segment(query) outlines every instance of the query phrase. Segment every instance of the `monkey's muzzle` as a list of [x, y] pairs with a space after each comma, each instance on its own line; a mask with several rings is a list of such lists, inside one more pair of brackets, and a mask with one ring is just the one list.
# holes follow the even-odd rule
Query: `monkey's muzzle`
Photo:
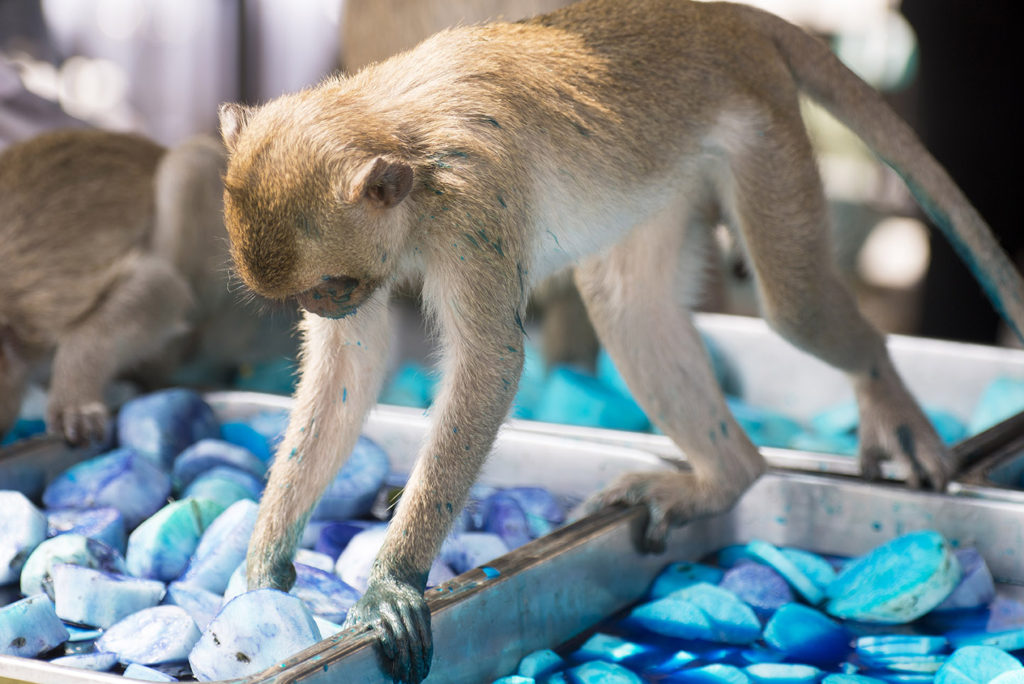
[[340, 319], [355, 313], [357, 309], [375, 288], [368, 282], [346, 277], [323, 276], [320, 284], [296, 295], [295, 298], [300, 306], [311, 313], [325, 318]]

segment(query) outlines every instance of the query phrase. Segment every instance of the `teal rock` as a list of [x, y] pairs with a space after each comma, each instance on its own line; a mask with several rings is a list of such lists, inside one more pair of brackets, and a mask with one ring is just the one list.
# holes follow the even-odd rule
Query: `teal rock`
[[49, 576], [53, 566], [58, 563], [67, 563], [114, 573], [123, 574], [127, 573], [125, 562], [120, 553], [103, 543], [78, 534], [68, 533], [51, 538], [39, 544], [26, 561], [21, 573], [20, 586], [22, 594], [28, 596], [44, 592], [44, 579]]
[[851, 400], [830, 407], [812, 416], [809, 422], [810, 426], [815, 433], [824, 436], [853, 435], [855, 438], [859, 423], [859, 412], [856, 402]]
[[0, 608], [0, 654], [30, 658], [54, 648], [68, 640], [69, 635], [67, 630], [56, 615], [52, 601], [44, 594], [36, 594]]
[[519, 664], [517, 671], [518, 675], [535, 679], [541, 679], [549, 675], [562, 668], [565, 664], [563, 659], [553, 651], [549, 649], [543, 649], [531, 653], [523, 657]]
[[724, 571], [719, 568], [695, 562], [678, 562], [670, 564], [663, 569], [655, 579], [649, 591], [649, 596], [654, 599], [662, 598], [680, 589], [699, 583], [717, 584], [724, 578]]
[[977, 631], [969, 629], [951, 631], [946, 635], [950, 643], [956, 648], [961, 648], [967, 646], [990, 646], [1006, 651], [1024, 650], [1024, 626], [1007, 630], [993, 631]]
[[0, 586], [18, 581], [25, 562], [34, 549], [47, 538], [47, 518], [19, 491], [1, 490], [0, 495], [0, 511], [3, 511], [3, 523], [0, 527]]
[[672, 676], [671, 681], [675, 684], [749, 684], [752, 680], [744, 671], [732, 665], [717, 663], [680, 671]]
[[230, 679], [248, 676], [286, 659], [319, 641], [321, 636], [311, 613], [298, 598], [273, 589], [262, 589], [245, 593], [229, 601], [198, 640], [188, 657], [194, 676], [201, 681]]
[[866, 666], [874, 668], [884, 668], [887, 659], [903, 657], [941, 654], [946, 650], [948, 643], [944, 637], [938, 636], [894, 634], [890, 635], [876, 635], [859, 637], [855, 643], [855, 650], [859, 658]]
[[639, 676], [622, 666], [601, 661], [592, 661], [566, 671], [567, 677], [572, 684], [644, 684]]
[[187, 447], [175, 458], [172, 473], [172, 482], [179, 491], [188, 486], [197, 476], [219, 466], [229, 467], [249, 473], [260, 481], [264, 480], [267, 469], [266, 463], [247, 449], [219, 439], [203, 439]]
[[[797, 563], [808, 564], [794, 555], [787, 555], [773, 545], [760, 540], [754, 540], [747, 545], [746, 550], [748, 556], [771, 567], [777, 572], [802, 596], [812, 605], [817, 605], [825, 599], [825, 588], [821, 586], [805, 573]], [[798, 562], [793, 562], [796, 557]]]
[[295, 359], [288, 356], [274, 358], [247, 363], [241, 366], [233, 384], [234, 390], [257, 392], [282, 395], [293, 395], [295, 390], [298, 374], [297, 363]]
[[273, 451], [271, 441], [248, 423], [237, 421], [222, 423], [220, 429], [220, 439], [228, 443], [242, 448], [258, 458], [263, 464], [268, 465], [272, 459]]
[[629, 613], [629, 621], [657, 634], [684, 639], [694, 639], [713, 640], [715, 635], [710, 617], [699, 607], [688, 601], [677, 599], [673, 594], [665, 597], [639, 605]]
[[440, 557], [457, 575], [487, 563], [509, 552], [509, 547], [499, 535], [486, 532], [462, 532], [448, 537], [442, 546]]
[[925, 406], [924, 411], [935, 429], [937, 433], [945, 444], [950, 445], [963, 439], [968, 436], [968, 432], [966, 424], [951, 413], [935, 407]]
[[831, 563], [820, 555], [799, 549], [791, 548], [779, 548], [780, 552], [809, 579], [824, 592], [836, 576], [836, 572]]
[[159, 670], [135, 663], [130, 663], [126, 668], [123, 674], [124, 678], [148, 681], [159, 682], [175, 682], [180, 680], [166, 673]]
[[858, 452], [858, 439], [855, 434], [823, 435], [812, 432], [802, 432], [793, 436], [789, 441], [788, 448], [800, 451], [853, 456]]
[[784, 448], [788, 446], [793, 438], [804, 431], [800, 424], [782, 413], [759, 407], [755, 407], [738, 398], [732, 397], [727, 397], [727, 404], [734, 417], [752, 441], [759, 446]]
[[45, 421], [39, 418], [27, 418], [19, 417], [7, 433], [3, 435], [0, 441], [0, 447], [8, 445], [21, 440], [45, 433], [46, 430]]
[[68, 641], [73, 643], [82, 642], [89, 642], [93, 641], [102, 635], [102, 629], [97, 629], [77, 626], [69, 623], [65, 623], [65, 627], [69, 633]]
[[89, 653], [70, 655], [56, 658], [48, 662], [53, 665], [100, 672], [105, 672], [111, 670], [117, 662], [117, 658], [114, 654], [102, 652]]
[[258, 500], [264, 486], [264, 481], [250, 474], [232, 467], [218, 466], [200, 475], [185, 488], [182, 496], [213, 501], [219, 504], [222, 508], [226, 508], [241, 500]]
[[417, 408], [426, 408], [430, 405], [437, 379], [428, 369], [421, 364], [413, 361], [407, 361], [400, 365], [382, 391], [379, 397], [379, 403]]
[[744, 670], [753, 684], [814, 684], [822, 677], [822, 671], [815, 667], [807, 665], [784, 663], [760, 663], [747, 666]]
[[48, 485], [43, 494], [43, 502], [48, 509], [114, 507], [122, 513], [127, 530], [132, 529], [164, 505], [171, 490], [170, 476], [154, 462], [130, 449], [117, 449], [73, 466], [56, 478]]
[[668, 598], [681, 601], [687, 601], [699, 607], [709, 617], [713, 636], [712, 640], [720, 643], [735, 644], [747, 644], [761, 638], [761, 625], [752, 609], [744, 603], [732, 592], [724, 588], [706, 583], [699, 583], [670, 594]]
[[842, 661], [850, 651], [848, 635], [844, 627], [817, 610], [797, 603], [791, 603], [779, 608], [764, 627], [764, 640], [771, 647], [785, 654], [789, 660], [818, 665], [831, 665]]
[[165, 470], [170, 469], [176, 456], [189, 446], [203, 439], [218, 437], [220, 433], [219, 424], [212, 409], [199, 394], [191, 390], [179, 388], [158, 391], [129, 401], [120, 408], [117, 419], [117, 434], [120, 446], [132, 449]]
[[75, 533], [104, 543], [123, 554], [125, 550], [126, 538], [126, 528], [124, 518], [120, 511], [112, 507], [79, 510], [73, 509], [66, 509], [46, 512], [47, 524], [47, 535], [51, 537], [67, 533]]
[[179, 577], [186, 568], [205, 530], [224, 509], [220, 504], [206, 499], [186, 498], [168, 504], [136, 528], [129, 537], [125, 562], [128, 571], [138, 577], [169, 582]]
[[184, 661], [200, 637], [200, 633], [195, 623], [185, 610], [178, 606], [160, 605], [137, 612], [123, 619], [108, 629], [96, 642], [96, 650], [114, 653], [122, 664], [135, 663], [142, 665], [154, 665]]
[[510, 675], [508, 676], [502, 677], [496, 680], [493, 680], [492, 684], [535, 684], [536, 680], [534, 678], [517, 675]]
[[837, 617], [861, 621], [896, 624], [909, 622], [925, 614], [941, 603], [952, 591], [960, 580], [961, 568], [947, 542], [936, 532], [926, 530], [903, 535], [846, 564], [828, 588], [829, 602], [826, 611]]
[[691, 665], [702, 657], [702, 656], [694, 652], [686, 650], [677, 650], [656, 662], [650, 663], [645, 667], [644, 673], [652, 676], [669, 675]]
[[[313, 519], [323, 519], [341, 521], [359, 517], [369, 513], [378, 491], [383, 486], [390, 471], [390, 464], [386, 452], [377, 444], [365, 436], [360, 436], [350, 456], [326, 490], [312, 515]], [[301, 454], [287, 457], [301, 458]]]
[[254, 501], [243, 499], [232, 504], [213, 520], [203, 532], [196, 548], [179, 580], [180, 582], [196, 586], [217, 594], [223, 594], [233, 572], [245, 558], [246, 553], [258, 513], [258, 506]]
[[1022, 664], [1018, 659], [997, 648], [986, 646], [967, 646], [956, 650], [935, 674], [934, 680], [935, 684], [977, 684], [990, 682], [1001, 674], [1022, 669]]
[[591, 427], [635, 431], [646, 431], [650, 424], [644, 412], [632, 398], [608, 387], [596, 378], [566, 366], [556, 366], [550, 371], [544, 392], [533, 416], [534, 420]]
[[968, 423], [968, 433], [972, 435], [980, 432], [999, 423], [1024, 410], [1024, 380], [1006, 377], [1001, 377], [992, 381], [983, 392]]
[[342, 625], [332, 622], [315, 614], [313, 616], [314, 621], [318, 628], [322, 639], [325, 639], [342, 631]]
[[62, 620], [92, 627], [107, 628], [131, 614], [158, 604], [165, 594], [165, 587], [160, 581], [140, 579], [126, 575], [108, 573], [79, 566], [60, 563], [52, 566], [51, 573], [53, 583], [52, 587], [56, 613]]
[[167, 593], [164, 602], [169, 605], [175, 605], [184, 609], [195, 622], [198, 627], [202, 632], [219, 611], [222, 604], [222, 599], [220, 595], [194, 585], [173, 582], [167, 586]]
[[651, 647], [636, 643], [619, 637], [598, 632], [590, 636], [572, 655], [573, 660], [579, 662], [593, 660], [600, 660], [608, 662], [621, 663], [643, 656], [651, 652]]
[[1024, 684], [1024, 668], [1022, 668], [1002, 673], [990, 681], [989, 684]]
[[868, 676], [856, 674], [837, 673], [826, 675], [822, 680], [822, 684], [886, 684], [884, 680]]

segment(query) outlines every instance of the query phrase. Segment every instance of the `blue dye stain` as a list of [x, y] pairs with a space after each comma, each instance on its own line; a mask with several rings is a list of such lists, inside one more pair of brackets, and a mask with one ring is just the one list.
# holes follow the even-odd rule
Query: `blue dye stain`
[[382, 260], [381, 258], [382, 263], [386, 262], [387, 257], [387, 253], [385, 251], [382, 255]]
[[[464, 233], [464, 235], [470, 242], [474, 248], [479, 248], [479, 245], [475, 239], [472, 235], [468, 233]], [[453, 245], [454, 247], [454, 242]]]
[[717, 442], [717, 434], [714, 430], [710, 430], [708, 434], [710, 440], [713, 445]]
[[719, 427], [720, 431], [723, 436], [724, 437], [728, 437], [728, 427], [726, 423], [727, 422], [721, 421]]
[[574, 125], [577, 130], [582, 136], [587, 137], [591, 135], [590, 131], [579, 123], [574, 123]]
[[496, 128], [500, 129], [501, 127], [498, 121], [492, 117], [486, 117], [484, 120]]
[[882, 529], [882, 525], [880, 522], [876, 521], [874, 522], [873, 522], [871, 526], [875, 531], [879, 531]]
[[289, 459], [293, 458], [296, 454], [297, 452], [297, 448], [292, 448], [289, 454]]
[[457, 427], [453, 427], [452, 430], [453, 434], [457, 434], [458, 433], [458, 429]]
[[550, 229], [546, 231], [553, 239], [557, 248], [562, 251], [565, 251], [561, 246], [558, 238]]
[[522, 322], [521, 317], [518, 311], [515, 311], [514, 316], [514, 320], [517, 326], [525, 336], [526, 332]]
[[447, 511], [449, 514], [453, 513], [453, 506], [451, 502], [446, 502], [445, 506]]
[[514, 353], [518, 353], [518, 349], [510, 345], [506, 347], [510, 352]]
[[440, 514], [441, 512], [441, 504], [437, 502], [436, 507], [437, 513]]
[[347, 399], [347, 388], [343, 388], [342, 397], [343, 404]]
[[496, 578], [500, 576], [500, 571], [492, 567], [488, 566], [480, 566], [481, 571], [485, 574], [488, 579], [492, 579]]
[[322, 281], [329, 281], [331, 278], [331, 276], [327, 275], [322, 275], [321, 278]]
[[460, 256], [460, 261], [465, 261], [465, 256]]
[[497, 195], [497, 199], [499, 203], [502, 207], [507, 209], [507, 205], [505, 201], [501, 195]]

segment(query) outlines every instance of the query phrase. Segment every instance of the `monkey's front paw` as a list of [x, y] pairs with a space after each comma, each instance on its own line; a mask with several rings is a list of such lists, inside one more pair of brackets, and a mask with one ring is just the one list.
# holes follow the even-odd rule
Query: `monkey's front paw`
[[102, 441], [106, 436], [110, 416], [107, 407], [101, 401], [93, 401], [80, 404], [65, 405], [60, 402], [52, 402], [47, 413], [47, 424], [49, 431], [62, 435], [71, 444], [79, 445]]
[[881, 475], [881, 461], [891, 459], [904, 464], [907, 470], [906, 481], [909, 486], [915, 488], [927, 487], [939, 491], [944, 491], [952, 475], [952, 461], [947, 448], [924, 415], [909, 411], [899, 420], [890, 415], [882, 417], [866, 416], [860, 427], [860, 460], [862, 473], [866, 479], [879, 479]]
[[409, 584], [390, 578], [371, 580], [366, 593], [349, 611], [343, 629], [351, 629], [369, 626], [376, 634], [386, 670], [394, 681], [409, 684], [417, 684], [427, 676], [432, 658], [433, 647], [430, 626], [430, 614], [422, 592]]

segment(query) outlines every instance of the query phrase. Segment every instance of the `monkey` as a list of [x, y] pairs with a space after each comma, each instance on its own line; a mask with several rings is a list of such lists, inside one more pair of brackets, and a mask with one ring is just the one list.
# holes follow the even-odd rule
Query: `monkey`
[[1024, 282], [964, 194], [879, 94], [840, 63], [824, 43], [772, 14], [739, 4], [674, 0], [582, 0], [566, 8], [517, 23], [499, 22], [444, 30], [405, 53], [256, 107], [221, 105], [221, 132], [229, 152], [223, 205], [233, 261], [241, 279], [256, 294], [302, 307], [300, 371], [291, 417], [269, 477], [246, 561], [249, 588], [292, 586], [292, 554], [313, 505], [351, 449], [382, 380], [388, 291], [409, 275], [423, 279], [423, 304], [439, 337], [443, 377], [429, 429], [363, 596], [347, 615], [345, 628], [374, 630], [384, 667], [395, 680], [418, 682], [428, 674], [432, 648], [425, 576], [509, 410], [523, 362], [523, 313], [531, 286], [559, 268], [575, 263], [574, 278], [599, 337], [648, 417], [687, 455], [686, 470], [622, 475], [588, 500], [588, 511], [611, 505], [643, 505], [648, 513], [643, 550], [662, 550], [670, 527], [727, 510], [765, 470], [765, 461], [729, 412], [703, 351], [689, 310], [714, 225], [728, 225], [745, 251], [764, 317], [788, 342], [847, 373], [859, 405], [861, 472], [876, 479], [884, 457], [907, 464], [909, 486], [943, 490], [952, 472], [947, 451], [894, 368], [881, 334], [861, 315], [830, 259], [825, 197], [797, 101], [803, 91], [838, 117], [904, 178], [918, 202], [960, 252], [1018, 337], [1024, 329]]
[[51, 361], [46, 428], [76, 445], [103, 439], [110, 415], [103, 392], [114, 377], [139, 368], [146, 383], [163, 384], [175, 366], [201, 353], [213, 365], [234, 363], [251, 339], [253, 312], [245, 312], [225, 286], [229, 259], [222, 215], [222, 175], [226, 167], [226, 150], [217, 138], [198, 135], [169, 150], [142, 136], [82, 128], [44, 133], [13, 145], [0, 153], [0, 338], [0, 435], [8, 429], [16, 418], [27, 381], [37, 367]]

